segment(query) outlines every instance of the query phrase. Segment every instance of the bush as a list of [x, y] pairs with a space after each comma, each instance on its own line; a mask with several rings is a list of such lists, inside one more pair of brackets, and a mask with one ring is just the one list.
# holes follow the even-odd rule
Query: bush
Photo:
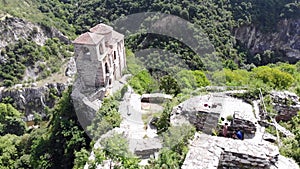
[[229, 115], [226, 117], [227, 121], [231, 122], [233, 120], [233, 116], [231, 115]]
[[118, 111], [118, 105], [119, 105], [117, 101], [114, 97], [105, 98], [100, 109], [97, 113], [95, 118], [94, 118], [92, 123], [89, 127], [88, 125], [88, 130], [91, 134], [92, 136], [96, 138], [100, 138], [100, 136], [104, 134], [110, 130], [116, 127], [119, 127], [122, 120], [122, 119], [119, 112]]
[[3, 83], [4, 86], [7, 87], [13, 86], [14, 82], [10, 80], [4, 80]]
[[176, 95], [180, 93], [180, 88], [178, 83], [176, 79], [169, 75], [165, 75], [167, 76], [163, 76], [160, 80], [160, 84], [159, 86], [160, 90], [164, 91], [167, 94], [172, 94], [176, 96]]
[[129, 82], [129, 85], [132, 86], [135, 91], [140, 94], [146, 93], [150, 93], [158, 88], [157, 85], [156, 81], [153, 79], [147, 70], [143, 70], [131, 78]]

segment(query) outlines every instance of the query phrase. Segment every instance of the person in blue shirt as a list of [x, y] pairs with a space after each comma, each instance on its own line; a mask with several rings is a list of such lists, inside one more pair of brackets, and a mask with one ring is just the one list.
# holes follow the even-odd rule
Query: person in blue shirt
[[238, 130], [236, 134], [237, 138], [241, 140], [243, 140], [243, 135], [242, 131]]

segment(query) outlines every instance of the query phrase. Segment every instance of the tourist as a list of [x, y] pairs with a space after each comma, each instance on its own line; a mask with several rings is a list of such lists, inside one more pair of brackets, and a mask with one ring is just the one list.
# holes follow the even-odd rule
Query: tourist
[[232, 134], [232, 138], [234, 139], [238, 139], [236, 132], [234, 131]]
[[243, 132], [239, 130], [238, 130], [236, 134], [237, 138], [241, 140], [243, 140]]

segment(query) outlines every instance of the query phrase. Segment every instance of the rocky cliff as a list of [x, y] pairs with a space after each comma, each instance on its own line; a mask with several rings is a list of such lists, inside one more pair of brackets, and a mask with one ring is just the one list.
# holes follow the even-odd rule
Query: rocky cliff
[[271, 54], [269, 58], [254, 58], [248, 59], [248, 63], [251, 60], [260, 64], [265, 64], [269, 61], [289, 61], [294, 62], [300, 59], [300, 19], [286, 19], [280, 21], [277, 25], [273, 25], [278, 29], [274, 32], [263, 32], [254, 25], [250, 25], [242, 26], [234, 30], [234, 35], [239, 43], [243, 46], [248, 49], [252, 57], [257, 54], [261, 54], [261, 57], [266, 57], [267, 55], [262, 56], [266, 50], [270, 50]]
[[50, 38], [57, 38], [66, 43], [70, 42], [66, 36], [65, 36], [55, 28], [47, 28], [40, 26], [40, 25], [29, 22], [22, 19], [13, 17], [6, 16], [1, 19], [0, 17], [0, 49], [8, 45], [8, 44], [17, 42], [20, 39], [26, 39], [30, 38], [39, 45], [43, 45], [49, 37]]
[[[7, 102], [13, 104], [15, 108], [16, 108], [20, 111], [25, 113], [24, 114], [26, 118], [35, 112], [40, 114], [45, 117], [46, 113], [45, 109], [46, 107], [53, 108], [57, 99], [57, 98], [62, 96], [62, 92], [66, 89], [67, 85], [60, 83], [54, 83], [52, 84], [47, 84], [41, 87], [19, 87], [7, 89], [2, 88], [2, 90], [0, 90], [0, 102]], [[26, 121], [29, 119], [25, 119]]]

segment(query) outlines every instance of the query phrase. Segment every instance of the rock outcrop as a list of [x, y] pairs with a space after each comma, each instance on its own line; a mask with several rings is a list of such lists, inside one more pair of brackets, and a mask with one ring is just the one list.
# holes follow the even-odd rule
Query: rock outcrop
[[35, 112], [41, 114], [42, 116], [46, 116], [45, 107], [53, 108], [57, 97], [61, 97], [62, 96], [62, 92], [68, 87], [64, 84], [58, 83], [54, 83], [52, 84], [46, 84], [45, 86], [39, 87], [21, 87], [21, 85], [15, 88], [7, 89], [2, 89], [0, 92], [0, 99], [1, 101], [12, 102], [13, 105], [20, 111], [25, 113], [26, 117], [24, 120], [27, 121], [27, 116], [31, 115]]
[[287, 57], [283, 58], [286, 61], [292, 61], [299, 60], [300, 58], [300, 19], [286, 19], [280, 21], [277, 26], [277, 31], [270, 33], [264, 33], [258, 29], [256, 25], [250, 25], [242, 26], [234, 30], [234, 34], [235, 38], [247, 47], [252, 55], [254, 55], [258, 53], [262, 54], [267, 50], [284, 52], [282, 53]]
[[39, 45], [41, 45], [45, 44], [46, 40], [49, 38], [57, 38], [66, 43], [70, 43], [70, 40], [59, 31], [57, 29], [53, 28], [47, 29], [47, 30], [41, 26], [37, 24], [32, 23], [19, 18], [11, 17], [6, 16], [3, 20], [0, 20], [0, 49], [8, 45], [9, 44], [17, 42], [20, 39], [31, 39]]

